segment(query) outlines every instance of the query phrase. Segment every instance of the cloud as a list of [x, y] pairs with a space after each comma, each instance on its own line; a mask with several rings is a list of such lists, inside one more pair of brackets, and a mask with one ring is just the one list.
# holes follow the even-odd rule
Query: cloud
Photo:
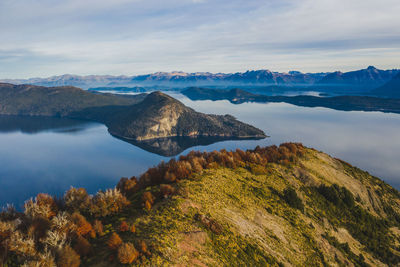
[[71, 72], [79, 74], [95, 74], [99, 73], [128, 74], [173, 70], [226, 72], [241, 71], [248, 69], [266, 68], [283, 71], [293, 68], [305, 71], [327, 71], [339, 69], [361, 68], [372, 64], [384, 68], [400, 67], [394, 59], [400, 52], [400, 16], [400, 4], [399, 0], [365, 1], [349, 0], [250, 0], [246, 1], [232, 0], [199, 1], [195, 0], [88, 0], [84, 1], [76, 0], [1, 0], [0, 5], [0, 32], [2, 39], [0, 46], [0, 78], [38, 76], [46, 76]]

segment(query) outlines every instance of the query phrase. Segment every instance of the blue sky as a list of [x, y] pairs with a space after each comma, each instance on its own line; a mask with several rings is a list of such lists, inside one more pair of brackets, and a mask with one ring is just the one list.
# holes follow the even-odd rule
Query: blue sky
[[44, 77], [68, 73], [84, 75], [93, 74], [131, 75], [163, 71], [188, 71], [233, 72], [251, 69], [268, 69], [276, 71], [298, 70], [308, 72], [360, 69], [370, 65], [385, 69], [400, 67], [400, 0], [243, 0], [207, 0], [0, 0], [0, 78], [15, 78]]

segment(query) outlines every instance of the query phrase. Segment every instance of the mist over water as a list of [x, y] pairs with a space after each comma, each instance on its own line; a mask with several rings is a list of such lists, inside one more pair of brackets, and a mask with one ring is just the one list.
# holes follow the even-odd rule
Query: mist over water
[[[148, 168], [170, 158], [152, 153], [111, 136], [105, 126], [97, 123], [55, 118], [38, 118], [4, 119], [0, 119], [0, 204], [13, 203], [20, 208], [25, 200], [41, 192], [58, 195], [62, 194], [71, 187], [84, 187], [91, 193], [115, 186], [120, 178], [139, 175]], [[373, 112], [351, 112], [339, 111], [323, 108], [306, 108], [283, 103], [245, 103], [237, 105], [226, 101], [192, 101], [180, 94], [171, 92], [172, 96], [200, 112], [219, 114], [231, 114], [240, 120], [253, 125], [265, 131], [270, 137], [262, 140], [224, 141], [204, 146], [193, 146], [180, 153], [185, 154], [192, 150], [209, 151], [223, 149], [245, 149], [287, 142], [301, 142], [305, 145], [342, 159], [381, 178], [398, 189], [400, 188], [400, 139], [397, 134], [400, 130], [400, 114]]]

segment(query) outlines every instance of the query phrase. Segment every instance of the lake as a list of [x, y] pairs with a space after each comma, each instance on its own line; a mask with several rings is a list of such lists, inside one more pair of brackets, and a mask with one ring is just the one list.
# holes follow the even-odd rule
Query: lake
[[[77, 187], [84, 187], [91, 193], [115, 186], [120, 178], [141, 174], [149, 167], [157, 164], [162, 160], [167, 161], [170, 157], [157, 154], [124, 141], [111, 136], [104, 125], [92, 122], [55, 118], [21, 118], [0, 117], [0, 206], [13, 202], [20, 209], [25, 200], [41, 192], [57, 195], [61, 195], [72, 186]], [[400, 188], [400, 136], [400, 114], [373, 112], [347, 112], [321, 108], [305, 108], [283, 103], [271, 103], [267, 104], [255, 103], [233, 104], [227, 101], [192, 101], [180, 94], [171, 92], [172, 96], [198, 111], [208, 113], [233, 115], [240, 120], [251, 124], [265, 131], [271, 137], [261, 140], [225, 141], [199, 146], [208, 142], [198, 142], [196, 146], [185, 149], [181, 154], [185, 154], [191, 150], [209, 151], [223, 149], [242, 149], [253, 148], [258, 145], [265, 146], [289, 141], [302, 143], [307, 146], [312, 147], [344, 160], [381, 178], [398, 189]]]

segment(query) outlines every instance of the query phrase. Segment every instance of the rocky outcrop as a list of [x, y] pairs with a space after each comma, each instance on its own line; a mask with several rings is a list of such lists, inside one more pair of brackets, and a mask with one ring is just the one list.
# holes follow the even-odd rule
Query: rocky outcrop
[[176, 137], [197, 137], [201, 136], [218, 137], [231, 137], [242, 138], [257, 137], [262, 138], [266, 137], [262, 131], [250, 125], [240, 122], [230, 115], [210, 115], [197, 112], [171, 97], [160, 92], [155, 92], [150, 94], [140, 103], [115, 114], [110, 121], [106, 123], [111, 133], [120, 137], [139, 141], [157, 138]]

